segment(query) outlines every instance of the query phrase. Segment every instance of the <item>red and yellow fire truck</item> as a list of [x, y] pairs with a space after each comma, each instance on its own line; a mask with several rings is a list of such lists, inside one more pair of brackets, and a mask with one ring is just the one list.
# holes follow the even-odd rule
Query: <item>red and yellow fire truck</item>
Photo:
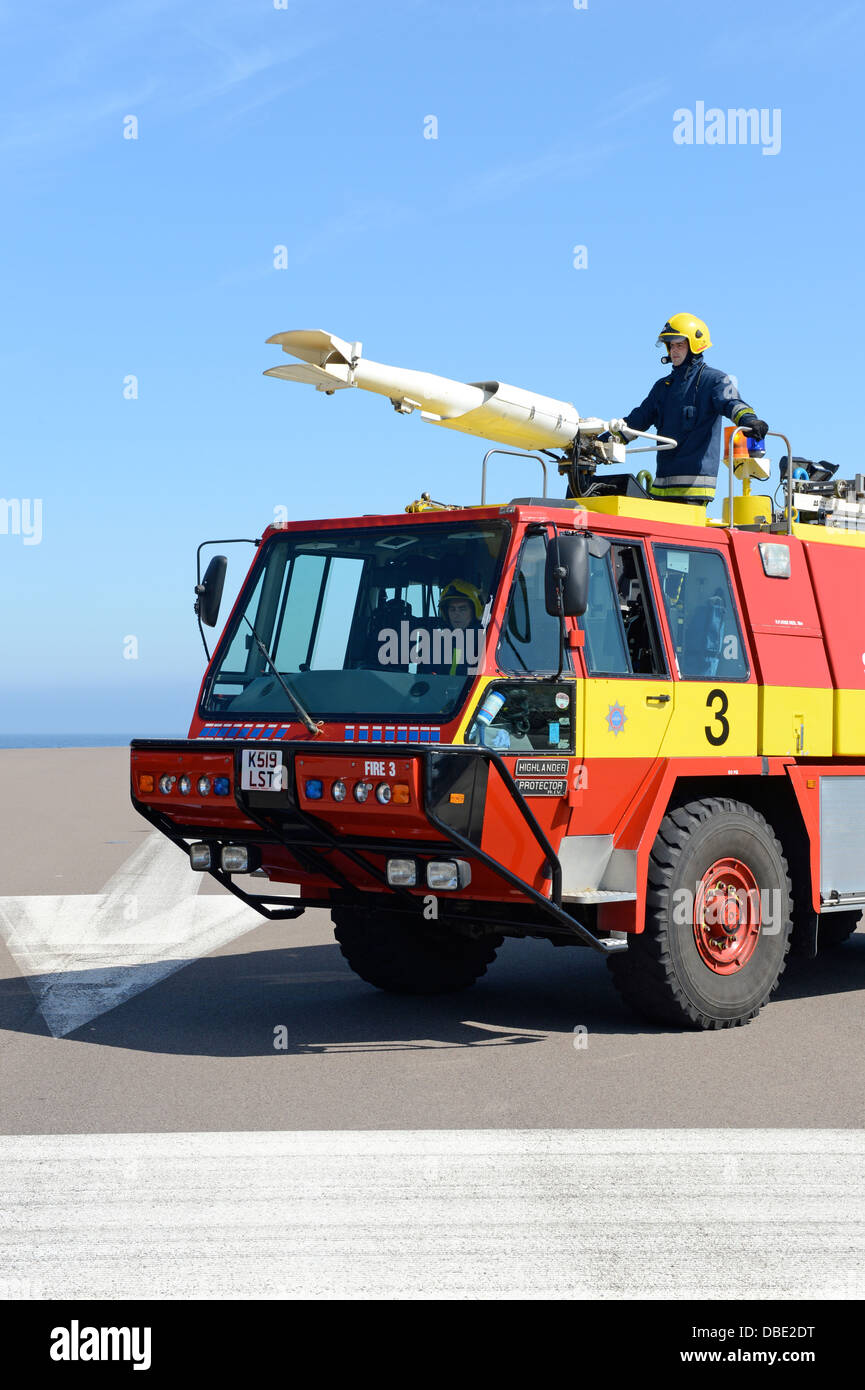
[[[453, 507], [423, 499], [394, 514], [288, 522], [267, 528], [206, 672], [186, 740], [133, 740], [130, 779], [135, 808], [216, 880], [268, 918], [292, 919], [311, 906], [330, 910], [342, 953], [359, 976], [385, 990], [423, 994], [462, 988], [482, 975], [506, 937], [536, 937], [605, 953], [617, 988], [635, 1010], [656, 1022], [709, 1029], [746, 1023], [778, 985], [792, 943], [806, 955], [853, 932], [865, 901], [865, 478], [836, 483], [832, 466], [793, 458], [788, 442], [779, 505], [749, 493], [733, 498], [733, 451], [725, 522], [708, 520], [705, 509], [652, 501], [632, 477], [599, 469], [615, 451], [597, 420], [580, 420], [571, 407], [491, 382], [463, 386], [416, 372], [360, 379], [360, 345], [309, 332], [294, 335], [295, 376], [331, 393], [331, 374], [389, 396], [397, 410], [533, 451], [544, 470], [554, 457], [570, 494]], [[196, 587], [199, 622], [215, 626], [227, 561], [218, 555]], [[464, 599], [459, 623], [447, 595]]]

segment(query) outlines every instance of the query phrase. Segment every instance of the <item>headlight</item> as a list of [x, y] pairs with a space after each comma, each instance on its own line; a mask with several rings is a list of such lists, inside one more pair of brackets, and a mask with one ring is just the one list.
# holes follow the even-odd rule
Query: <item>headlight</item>
[[182, 795], [188, 795], [191, 790], [191, 779], [187, 774], [180, 777], [178, 784], [178, 789]]
[[347, 792], [346, 783], [341, 780], [337, 780], [332, 783], [331, 793], [334, 800], [341, 802], [345, 800]]
[[211, 790], [211, 780], [208, 776], [203, 776], [198, 779], [197, 788], [199, 794], [203, 796], [209, 794]]
[[353, 792], [354, 799], [361, 804], [366, 801], [372, 788], [372, 784], [368, 782], [358, 782], [355, 786]]
[[175, 784], [176, 778], [171, 775], [165, 774], [160, 777], [159, 782], [159, 789], [162, 794], [170, 794]]
[[375, 790], [375, 795], [378, 802], [383, 805], [389, 804], [392, 798], [392, 793], [390, 785], [386, 783], [379, 783]]
[[430, 861], [426, 867], [426, 875], [427, 885], [432, 889], [442, 891], [455, 890], [468, 886], [471, 881], [471, 873], [470, 866], [466, 861], [455, 860], [453, 861]]
[[417, 882], [417, 866], [415, 860], [401, 859], [388, 859], [386, 866], [386, 875], [389, 886], [415, 886]]
[[189, 846], [190, 863], [193, 870], [200, 871], [206, 871], [210, 869], [212, 860], [211, 855], [211, 846], [205, 842], [199, 842]]

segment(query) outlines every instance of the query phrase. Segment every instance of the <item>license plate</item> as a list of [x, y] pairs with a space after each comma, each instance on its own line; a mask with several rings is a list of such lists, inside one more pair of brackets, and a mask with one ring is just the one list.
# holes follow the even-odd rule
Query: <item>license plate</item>
[[284, 765], [282, 751], [274, 749], [243, 749], [242, 753], [241, 786], [242, 790], [268, 791], [277, 792], [285, 790], [287, 783], [287, 769]]

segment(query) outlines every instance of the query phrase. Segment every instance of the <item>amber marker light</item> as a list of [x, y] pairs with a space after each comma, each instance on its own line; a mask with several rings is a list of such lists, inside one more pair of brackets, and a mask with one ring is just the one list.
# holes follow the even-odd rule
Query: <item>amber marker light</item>
[[141, 773], [138, 778], [138, 787], [140, 793], [153, 793], [155, 789], [155, 778], [153, 774]]
[[399, 805], [407, 805], [410, 801], [410, 790], [408, 784], [396, 783], [392, 787], [392, 804]]

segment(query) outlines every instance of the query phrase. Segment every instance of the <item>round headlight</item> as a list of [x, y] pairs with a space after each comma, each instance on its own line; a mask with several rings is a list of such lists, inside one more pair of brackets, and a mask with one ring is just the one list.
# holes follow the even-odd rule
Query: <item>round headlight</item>
[[176, 779], [174, 776], [166, 774], [161, 776], [158, 783], [160, 792], [164, 794], [169, 794], [173, 789]]
[[332, 783], [331, 793], [334, 800], [341, 802], [345, 799], [347, 792], [346, 783], [341, 780], [337, 780]]
[[178, 784], [178, 788], [181, 794], [188, 795], [191, 790], [191, 780], [189, 776], [185, 775], [180, 777]]
[[198, 779], [197, 788], [200, 795], [206, 795], [210, 793], [211, 789], [211, 779], [206, 776], [202, 776]]
[[362, 803], [367, 800], [369, 793], [372, 789], [372, 784], [367, 782], [358, 782], [355, 786], [353, 792], [354, 799], [358, 802]]
[[388, 804], [391, 800], [392, 796], [392, 791], [390, 785], [386, 783], [380, 783], [376, 788], [375, 793], [377, 801], [384, 805]]

